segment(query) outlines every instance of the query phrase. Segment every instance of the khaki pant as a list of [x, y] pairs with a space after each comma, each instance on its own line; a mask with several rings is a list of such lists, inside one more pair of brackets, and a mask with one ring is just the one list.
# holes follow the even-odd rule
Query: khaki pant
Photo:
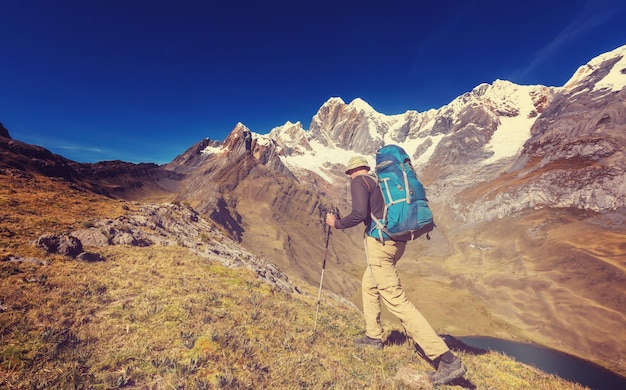
[[405, 251], [406, 242], [385, 241], [384, 245], [374, 238], [366, 236], [365, 241], [366, 254], [368, 261], [368, 266], [363, 276], [362, 285], [363, 308], [366, 324], [366, 336], [381, 340], [383, 336], [383, 329], [380, 324], [381, 307], [380, 302], [382, 300], [390, 312], [400, 320], [408, 336], [412, 338], [423, 350], [429, 359], [433, 360], [450, 349], [436, 333], [428, 322], [423, 316], [407, 298], [402, 286], [395, 266]]

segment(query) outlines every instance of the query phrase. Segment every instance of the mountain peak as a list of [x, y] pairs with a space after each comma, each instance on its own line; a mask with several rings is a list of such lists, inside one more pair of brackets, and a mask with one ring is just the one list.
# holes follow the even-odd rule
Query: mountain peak
[[[587, 82], [586, 86], [595, 91], [607, 91], [614, 92], [619, 91], [626, 86], [626, 44], [609, 52], [600, 55], [594, 58], [586, 64], [580, 67], [565, 85], [563, 89], [570, 90], [574, 89]], [[592, 83], [587, 83], [590, 79]]]
[[359, 110], [367, 112], [375, 112], [375, 110], [366, 102], [362, 99], [360, 98], [356, 98], [347, 106], [358, 110]]
[[328, 104], [336, 105], [341, 104], [341, 105], [345, 104], [345, 103], [342, 98], [338, 97], [331, 97], [323, 104], [326, 105], [330, 105]]
[[243, 130], [251, 130], [241, 122], [238, 122], [235, 126], [231, 132], [239, 132]]
[[300, 121], [295, 121], [297, 122], [293, 123], [292, 122], [288, 120], [283, 126], [284, 127], [300, 126], [301, 127], [302, 125]]

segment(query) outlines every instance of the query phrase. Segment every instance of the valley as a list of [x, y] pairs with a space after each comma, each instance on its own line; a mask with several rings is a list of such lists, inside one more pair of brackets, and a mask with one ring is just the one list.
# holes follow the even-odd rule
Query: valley
[[[448, 238], [454, 243], [454, 253], [444, 258], [426, 256], [423, 260], [416, 253], [417, 263], [407, 267], [411, 274], [444, 281], [450, 296], [461, 292], [466, 293], [483, 305], [485, 320], [497, 319], [479, 334], [471, 328], [480, 316], [469, 316], [470, 321], [452, 317], [447, 320], [466, 328], [459, 331], [464, 335], [484, 335], [533, 342], [589, 360], [621, 373], [626, 372], [622, 357], [625, 353], [626, 335], [622, 330], [626, 314], [626, 286], [623, 268], [626, 264], [624, 255], [626, 236], [621, 230], [606, 231], [588, 220], [603, 217], [574, 210], [537, 210], [475, 226], [470, 230], [457, 232]], [[591, 255], [602, 246], [602, 256]]]

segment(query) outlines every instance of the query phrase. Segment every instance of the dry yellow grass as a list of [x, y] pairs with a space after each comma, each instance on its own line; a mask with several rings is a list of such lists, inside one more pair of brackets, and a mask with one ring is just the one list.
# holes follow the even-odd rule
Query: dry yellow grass
[[[393, 341], [381, 351], [355, 349], [351, 340], [364, 330], [360, 311], [323, 296], [316, 333], [313, 334], [317, 296], [317, 287], [301, 286], [305, 294], [286, 293], [259, 281], [252, 272], [245, 269], [231, 269], [197, 256], [180, 247], [142, 247], [112, 246], [100, 251], [107, 261], [89, 263], [57, 257], [48, 257], [32, 247], [31, 241], [40, 233], [62, 231], [69, 225], [124, 212], [120, 202], [64, 188], [64, 184], [44, 178], [20, 179], [0, 177], [3, 185], [0, 195], [0, 216], [11, 235], [1, 235], [0, 248], [15, 255], [45, 258], [49, 265], [1, 261], [0, 269], [0, 387], [10, 389], [113, 389], [117, 388], [142, 389], [399, 389], [407, 388], [393, 378], [400, 367], [407, 367], [424, 372], [432, 369], [403, 338], [398, 326], [386, 323], [386, 329]], [[580, 389], [584, 388], [556, 378], [496, 353], [473, 355], [460, 352], [469, 370], [464, 380], [452, 388], [511, 389]]]
[[29, 244], [45, 232], [62, 232], [71, 230], [72, 226], [86, 225], [92, 220], [105, 217], [114, 218], [125, 213], [123, 209], [126, 202], [118, 201], [88, 192], [62, 179], [52, 179], [40, 176], [31, 176], [16, 170], [6, 171], [0, 170], [0, 256], [9, 254], [19, 249], [21, 255], [43, 255]]

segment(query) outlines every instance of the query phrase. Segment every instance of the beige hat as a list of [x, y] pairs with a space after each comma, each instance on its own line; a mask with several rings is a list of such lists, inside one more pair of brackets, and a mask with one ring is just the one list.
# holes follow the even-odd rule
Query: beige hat
[[349, 171], [354, 170], [352, 169], [363, 167], [367, 169], [369, 171], [370, 169], [369, 164], [365, 158], [361, 156], [354, 156], [348, 161], [347, 166], [345, 173], [349, 175]]

